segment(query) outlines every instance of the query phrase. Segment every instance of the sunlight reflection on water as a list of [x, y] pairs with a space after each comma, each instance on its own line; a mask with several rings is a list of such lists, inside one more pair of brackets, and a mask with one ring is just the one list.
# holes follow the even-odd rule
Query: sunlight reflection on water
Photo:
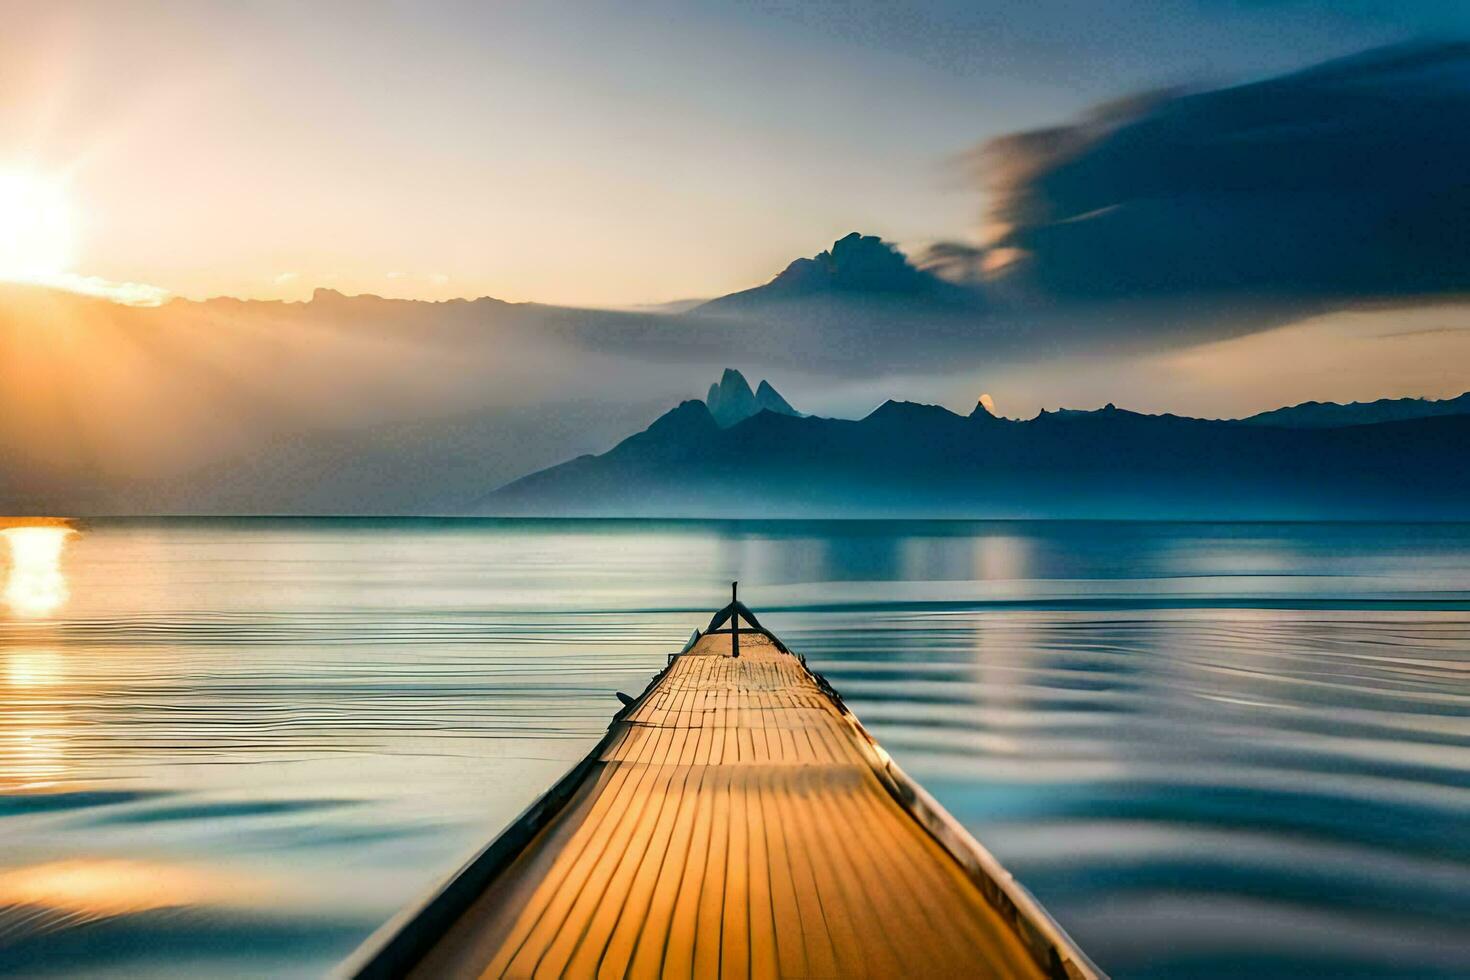
[[8, 548], [9, 566], [3, 598], [13, 615], [30, 618], [49, 616], [65, 605], [69, 595], [67, 583], [61, 567], [61, 557], [68, 537], [75, 533], [73, 529], [63, 526], [19, 526], [0, 529], [0, 538], [4, 539]]
[[486, 840], [588, 748], [618, 706], [613, 691], [637, 691], [740, 578], [743, 598], [836, 684], [889, 751], [1003, 859], [1115, 976], [1461, 974], [1470, 968], [1470, 842], [1470, 527], [819, 522], [727, 524], [629, 522], [111, 521], [53, 540], [63, 602], [38, 615], [11, 601], [0, 619], [0, 973], [318, 975]]

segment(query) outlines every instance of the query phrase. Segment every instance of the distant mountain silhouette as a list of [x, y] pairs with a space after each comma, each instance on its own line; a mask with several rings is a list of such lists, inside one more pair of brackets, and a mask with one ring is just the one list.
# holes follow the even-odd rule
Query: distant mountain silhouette
[[754, 415], [759, 411], [754, 395], [742, 373], [726, 368], [720, 381], [711, 385], [706, 398], [706, 406], [718, 424], [727, 427]]
[[774, 412], [778, 414], [797, 416], [802, 415], [766, 380], [761, 380], [756, 392], [756, 400], [761, 409]]
[[706, 400], [710, 413], [721, 427], [729, 427], [764, 410], [792, 416], [800, 415], [765, 379], [761, 381], [756, 392], [752, 392], [744, 376], [737, 370], [726, 368], [720, 381], [711, 385]]
[[[1465, 435], [1452, 424], [1470, 415], [1397, 422], [1410, 437], [1441, 421], [1443, 441], [1394, 447], [1343, 429], [1338, 454], [1327, 459], [1316, 449], [1338, 437], [1307, 432], [1301, 444], [1281, 442], [1280, 424], [1152, 418], [1111, 410], [1051, 414], [1025, 423], [996, 418], [980, 409], [966, 420], [936, 408], [888, 407], [863, 423], [803, 418], [766, 382], [751, 392], [757, 411], [723, 429], [701, 402], [713, 434], [650, 430], [649, 448], [695, 461], [712, 445], [767, 458], [761, 465], [720, 482], [718, 463], [663, 477], [620, 449], [572, 468], [606, 490], [602, 497], [571, 498], [572, 477], [541, 471], [580, 453], [603, 452], [677, 400], [698, 393], [691, 381], [727, 365], [795, 366], [827, 382], [850, 369], [861, 379], [886, 371], [959, 370], [976, 320], [918, 293], [837, 290], [811, 295], [751, 320], [701, 314], [644, 314], [509, 303], [494, 299], [424, 302], [320, 291], [310, 301], [174, 300], [156, 308], [136, 308], [37, 286], [0, 284], [0, 359], [11, 377], [41, 379], [34, 384], [0, 385], [0, 512], [89, 514], [449, 514], [477, 510], [489, 490], [533, 472], [552, 489], [543, 499], [508, 491], [488, 506], [508, 512], [781, 513], [883, 513], [888, 500], [896, 511], [977, 514], [1198, 514], [1219, 503], [1227, 512], [1262, 516], [1419, 513], [1409, 504], [1439, 488], [1458, 469]], [[1117, 475], [1090, 457], [1101, 449], [1045, 434], [1062, 422], [1095, 424], [1122, 459], [1142, 457], [1136, 472], [1157, 475], [1134, 491], [1133, 474], [1120, 462]], [[1301, 493], [1301, 507], [1281, 495], [1249, 497], [1262, 480], [1326, 489]], [[1174, 425], [1206, 434], [1155, 439], [1148, 427]], [[1195, 485], [1192, 498], [1175, 492], [1189, 474], [1218, 474]], [[895, 303], [893, 317], [866, 312], [861, 302]], [[1313, 459], [1325, 459], [1313, 483], [1299, 473]], [[1419, 402], [1437, 412], [1465, 401]], [[1221, 456], [1196, 458], [1218, 439]], [[637, 500], [638, 487], [666, 495]], [[693, 481], [709, 478], [703, 499]]]
[[1470, 416], [1437, 417], [1335, 428], [1287, 428], [1134, 413], [1112, 407], [1094, 412], [1045, 413], [1025, 422], [997, 418], [981, 407], [967, 418], [936, 406], [889, 401], [860, 421], [759, 413], [724, 429], [702, 401], [686, 401], [604, 455], [581, 457], [515, 481], [488, 496], [481, 509], [490, 514], [669, 516], [931, 516], [1020, 518], [1254, 519], [1463, 519], [1469, 517]]
[[768, 283], [711, 300], [700, 306], [699, 310], [719, 312], [754, 310], [770, 304], [817, 297], [901, 297], [939, 299], [955, 303], [965, 297], [965, 291], [927, 271], [915, 267], [899, 250], [875, 236], [866, 236], [854, 232], [835, 242], [831, 248], [811, 258], [797, 258]]
[[985, 318], [990, 309], [980, 290], [961, 286], [914, 265], [899, 249], [875, 236], [853, 232], [811, 258], [798, 258], [766, 284], [712, 299], [688, 311], [687, 319], [718, 326], [722, 336], [738, 337], [753, 351], [780, 351], [793, 362], [846, 374], [867, 374], [877, 362], [896, 370], [923, 356], [932, 369], [953, 368], [964, 350], [982, 346], [992, 353], [1022, 350], [1028, 333], [999, 328]]
[[1470, 414], [1470, 391], [1457, 397], [1440, 400], [1417, 398], [1380, 399], [1372, 402], [1356, 402], [1345, 404], [1312, 401], [1261, 413], [1240, 420], [1243, 424], [1300, 428], [1337, 427], [1438, 416]]

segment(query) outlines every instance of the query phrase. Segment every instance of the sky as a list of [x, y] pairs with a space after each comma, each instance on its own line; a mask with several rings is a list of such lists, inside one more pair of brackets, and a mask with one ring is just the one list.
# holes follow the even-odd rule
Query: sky
[[[1432, 0], [1018, 0], [861, 3], [257, 2], [0, 2], [0, 456], [26, 462], [0, 473], [0, 511], [175, 512], [421, 511], [617, 442], [734, 367], [772, 382], [801, 411], [856, 419], [891, 397], [970, 411], [982, 394], [1005, 416], [1113, 403], [1136, 410], [1231, 418], [1303, 401], [1456, 396], [1470, 387], [1470, 29], [1470, 3]], [[826, 282], [813, 294], [763, 290], [754, 302], [671, 316], [640, 307], [746, 290], [824, 249], [782, 283]], [[488, 295], [510, 303], [396, 303], [371, 296], [437, 301]], [[924, 268], [903, 270], [882, 242], [895, 243]]]
[[0, 173], [39, 174], [61, 186], [76, 219], [66, 272], [80, 279], [147, 285], [183, 297], [305, 298], [316, 287], [425, 299], [489, 295], [513, 301], [616, 307], [722, 294], [767, 279], [794, 257], [812, 254], [853, 229], [917, 248], [936, 239], [973, 239], [986, 202], [956, 163], [977, 142], [1064, 122], [1098, 103], [1166, 85], [1215, 85], [1267, 76], [1389, 42], [1470, 32], [1470, 5], [1453, 2], [1154, 0], [1101, 4], [1089, 0], [910, 4], [717, 3], [139, 2], [0, 2]]

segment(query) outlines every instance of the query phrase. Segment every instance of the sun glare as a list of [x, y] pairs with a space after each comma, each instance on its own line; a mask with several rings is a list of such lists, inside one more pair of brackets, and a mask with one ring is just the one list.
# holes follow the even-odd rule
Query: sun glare
[[28, 173], [0, 173], [0, 279], [15, 281], [41, 280], [61, 275], [70, 269], [75, 259], [77, 215], [65, 186], [61, 181]]
[[0, 529], [0, 538], [9, 543], [10, 569], [3, 596], [14, 615], [24, 618], [36, 618], [48, 616], [64, 605], [68, 598], [68, 587], [61, 566], [61, 558], [66, 539], [75, 532], [66, 526], [23, 526]]

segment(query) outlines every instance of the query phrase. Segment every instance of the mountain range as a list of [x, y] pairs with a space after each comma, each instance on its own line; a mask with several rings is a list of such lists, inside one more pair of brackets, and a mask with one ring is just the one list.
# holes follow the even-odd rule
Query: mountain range
[[[800, 279], [802, 314], [754, 303], [734, 314], [716, 302], [680, 303], [660, 312], [580, 309], [481, 298], [426, 302], [316, 289], [308, 300], [174, 299], [155, 307], [132, 306], [31, 284], [0, 285], [0, 512], [98, 514], [461, 513], [491, 488], [579, 453], [604, 450], [676, 399], [694, 394], [688, 380], [736, 357], [817, 377], [852, 376], [897, 363], [892, 336], [908, 322], [882, 298], [903, 295], [912, 315], [927, 323], [943, 284], [911, 266], [901, 252], [871, 236], [850, 235], [813, 259], [799, 259], [792, 267], [826, 269], [829, 291], [816, 273], [781, 275], [780, 294]], [[744, 393], [733, 380], [719, 417], [730, 425], [757, 410], [791, 411], [768, 382]], [[936, 357], [920, 342], [897, 346], [910, 362]], [[879, 297], [879, 307], [848, 315], [865, 296]], [[953, 319], [951, 336], [963, 336], [965, 325]]]
[[1337, 427], [1438, 416], [1470, 414], [1470, 391], [1456, 397], [1439, 400], [1419, 398], [1380, 399], [1375, 401], [1344, 404], [1312, 401], [1261, 413], [1240, 420], [1243, 424], [1300, 428]]
[[[486, 497], [482, 513], [608, 516], [720, 517], [907, 516], [1018, 518], [1285, 519], [1464, 519], [1470, 516], [1470, 397], [1441, 401], [1416, 400], [1421, 414], [1399, 401], [1340, 407], [1345, 424], [1324, 424], [1320, 407], [1301, 406], [1237, 421], [1136, 414], [1111, 405], [1095, 411], [1044, 412], [1026, 422], [995, 417], [981, 403], [966, 417], [934, 405], [889, 401], [861, 420], [806, 417], [764, 409], [730, 423], [698, 399], [685, 401], [605, 454], [583, 456], [517, 480]], [[726, 390], [750, 390], [738, 372], [728, 371], [710, 395], [723, 409]]]
[[[659, 313], [566, 308], [488, 298], [427, 303], [318, 289], [306, 302], [177, 299], [148, 309], [31, 285], [0, 286], [0, 512], [98, 514], [441, 514], [476, 511], [490, 490], [582, 454], [603, 452], [697, 389], [691, 381], [734, 360], [817, 386], [828, 403], [839, 388], [848, 404], [889, 377], [951, 387], [956, 371], [1002, 370], [1004, 350], [1052, 352], [1136, 331], [1124, 317], [1087, 322], [1085, 330], [1002, 329], [983, 295], [941, 279], [877, 237], [853, 233], [810, 258], [797, 259], [766, 285]], [[1253, 427], [1336, 425], [1460, 412], [1464, 401], [1399, 400], [1347, 406], [1307, 404], [1241, 420]], [[738, 372], [729, 372], [707, 393], [705, 405], [721, 432], [735, 432], [767, 412], [821, 429], [842, 420], [804, 419], [767, 379], [752, 389]], [[510, 491], [484, 506], [538, 512]], [[575, 510], [583, 505], [547, 499], [548, 512]], [[764, 507], [759, 492], [742, 499], [742, 506]]]

